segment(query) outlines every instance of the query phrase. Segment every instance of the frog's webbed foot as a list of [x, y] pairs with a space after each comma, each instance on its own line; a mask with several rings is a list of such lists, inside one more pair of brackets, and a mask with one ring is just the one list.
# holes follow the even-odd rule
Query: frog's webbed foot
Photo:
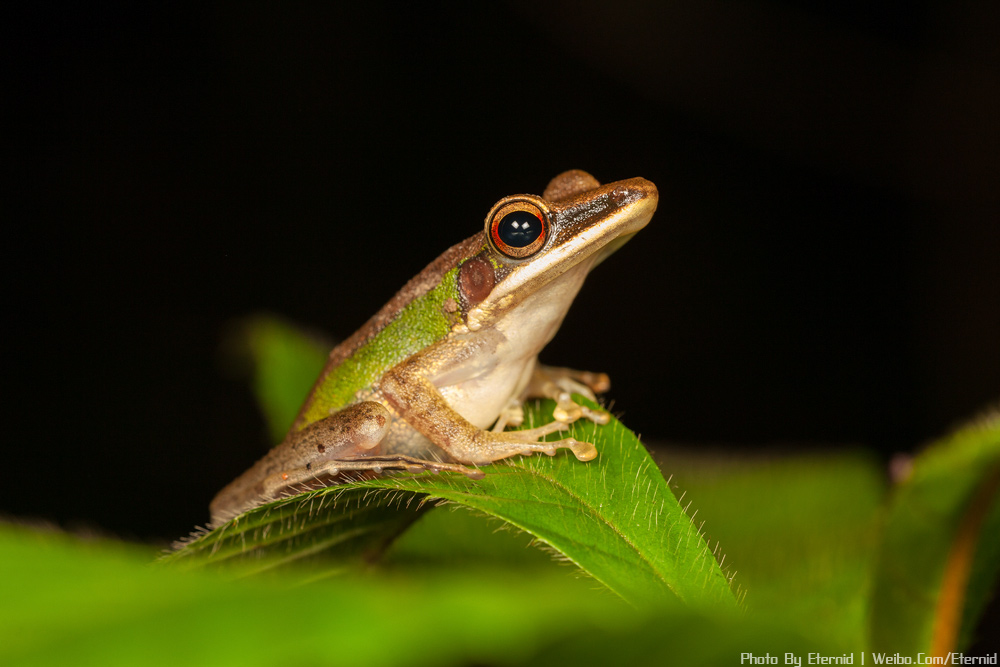
[[582, 417], [600, 425], [608, 424], [610, 416], [605, 410], [595, 410], [579, 404], [572, 399], [572, 394], [577, 393], [596, 403], [596, 394], [606, 392], [610, 387], [610, 380], [607, 374], [538, 365], [524, 393], [524, 398], [548, 398], [556, 401], [556, 407], [552, 416], [559, 422], [566, 424], [574, 422]]
[[598, 452], [591, 443], [580, 441], [574, 438], [565, 438], [560, 440], [539, 442], [539, 439], [550, 434], [567, 430], [570, 427], [566, 423], [556, 421], [534, 428], [502, 432], [479, 431], [473, 438], [466, 456], [486, 463], [517, 455], [530, 455], [536, 453], [543, 453], [553, 457], [559, 449], [570, 449], [579, 461], [588, 461], [596, 458]]

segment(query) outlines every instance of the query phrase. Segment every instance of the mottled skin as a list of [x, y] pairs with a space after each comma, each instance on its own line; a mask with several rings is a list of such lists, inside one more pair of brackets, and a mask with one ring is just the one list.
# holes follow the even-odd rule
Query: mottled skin
[[[598, 455], [593, 445], [570, 438], [542, 443], [539, 439], [582, 417], [606, 423], [607, 414], [580, 406], [569, 397], [572, 391], [591, 397], [608, 388], [607, 375], [538, 366], [537, 354], [554, 335], [589, 270], [646, 224], [657, 207], [656, 186], [639, 177], [602, 186], [590, 174], [574, 170], [555, 177], [542, 196], [516, 195], [498, 201], [487, 218], [485, 230], [450, 248], [409, 282], [357, 332], [334, 349], [285, 441], [215, 497], [210, 508], [215, 526], [255, 506], [309, 487], [334, 481], [346, 471], [376, 475], [388, 469], [447, 470], [481, 478], [482, 472], [464, 465], [482, 465], [512, 456], [568, 448], [584, 462]], [[514, 257], [489, 235], [495, 212], [513, 206], [532, 210], [545, 224], [544, 245], [528, 257]], [[503, 432], [504, 426], [521, 424], [521, 402], [533, 396], [557, 399], [556, 421], [534, 429]]]
[[[307, 484], [314, 480], [314, 465], [348, 454], [370, 450], [376, 447], [386, 435], [391, 415], [381, 404], [368, 401], [346, 407], [338, 413], [338, 419], [325, 419], [314, 422], [296, 433], [295, 438], [289, 438], [280, 446], [274, 448], [251, 468], [221, 491], [213, 502], [213, 517], [217, 512], [217, 504], [225, 506], [230, 499], [275, 498], [285, 489], [298, 484]], [[290, 469], [288, 461], [295, 461], [296, 467]]]

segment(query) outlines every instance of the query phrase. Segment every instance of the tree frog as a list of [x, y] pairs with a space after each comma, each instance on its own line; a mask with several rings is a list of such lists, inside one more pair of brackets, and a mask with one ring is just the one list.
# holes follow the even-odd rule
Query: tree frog
[[[570, 397], [573, 392], [592, 398], [610, 387], [607, 375], [542, 366], [537, 361], [538, 352], [552, 339], [589, 271], [646, 225], [657, 207], [658, 191], [652, 182], [637, 177], [603, 185], [587, 172], [572, 169], [555, 177], [541, 195], [514, 195], [503, 198], [489, 210], [483, 230], [446, 251], [411, 280], [358, 331], [335, 347], [285, 440], [218, 494], [209, 507], [215, 527], [253, 507], [312, 488], [390, 470], [457, 472], [478, 480], [484, 473], [477, 467], [513, 456], [569, 449], [581, 462], [597, 457], [594, 445], [571, 438], [547, 442], [539, 440], [582, 418], [606, 424], [608, 413], [583, 407]], [[523, 422], [522, 401], [540, 396], [557, 400], [554, 421], [532, 429], [504, 431]]]

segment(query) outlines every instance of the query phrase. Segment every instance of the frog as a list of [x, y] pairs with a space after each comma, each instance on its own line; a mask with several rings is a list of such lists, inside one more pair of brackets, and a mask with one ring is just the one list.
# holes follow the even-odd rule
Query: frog
[[[456, 473], [475, 480], [484, 478], [483, 467], [512, 457], [568, 450], [582, 463], [599, 456], [594, 444], [569, 437], [547, 441], [544, 437], [565, 431], [580, 418], [604, 425], [611, 415], [574, 398], [575, 393], [593, 402], [611, 386], [607, 374], [540, 365], [537, 356], [556, 333], [589, 272], [648, 224], [658, 205], [657, 186], [642, 177], [602, 184], [586, 171], [569, 170], [554, 177], [540, 195], [521, 194], [504, 197], [490, 208], [482, 230], [448, 249], [413, 278], [355, 333], [334, 348], [284, 440], [244, 473], [221, 490], [210, 503], [211, 527], [217, 527], [253, 508], [316, 488], [400, 471], [414, 473]], [[524, 402], [538, 398], [555, 400], [552, 422], [524, 429]]]

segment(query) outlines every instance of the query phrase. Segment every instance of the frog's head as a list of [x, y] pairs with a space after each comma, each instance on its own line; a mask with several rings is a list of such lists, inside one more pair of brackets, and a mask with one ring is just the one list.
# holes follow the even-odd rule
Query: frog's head
[[644, 178], [634, 178], [603, 185], [587, 172], [572, 170], [559, 175], [551, 181], [542, 196], [516, 195], [503, 198], [493, 206], [485, 220], [485, 243], [480, 253], [461, 264], [458, 279], [468, 329], [474, 330], [486, 325], [530, 296], [538, 293], [570, 270], [583, 275], [616, 250], [648, 223], [657, 207], [658, 193], [655, 185]]

